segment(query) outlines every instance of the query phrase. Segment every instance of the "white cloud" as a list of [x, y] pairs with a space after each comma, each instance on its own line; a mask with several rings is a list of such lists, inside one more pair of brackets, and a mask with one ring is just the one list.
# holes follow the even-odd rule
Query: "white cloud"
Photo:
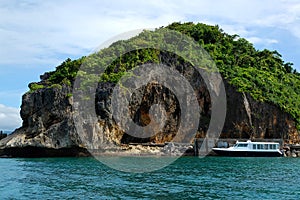
[[267, 43], [272, 44], [276, 43], [276, 39], [255, 31], [256, 28], [271, 27], [275, 29], [284, 29], [291, 32], [296, 37], [300, 39], [300, 28], [299, 24], [300, 10], [300, 2], [291, 0], [287, 1], [259, 0], [247, 1], [249, 0], [217, 0], [213, 1], [183, 0], [167, 0], [163, 1], [159, 0], [146, 1], [134, 0], [120, 0], [116, 1], [106, 0], [99, 1], [95, 0], [83, 1], [79, 0], [67, 1], [69, 0], [53, 1], [5, 0], [0, 2], [0, 45], [6, 48], [0, 48], [0, 64], [10, 64], [14, 63], [23, 64], [32, 64], [37, 65], [42, 64], [57, 65], [60, 61], [59, 55], [74, 56], [86, 55], [103, 42], [120, 33], [136, 29], [157, 27], [166, 25], [175, 21], [193, 21], [210, 22], [213, 24], [218, 24], [226, 31], [232, 34], [237, 34], [243, 37], [250, 38], [255, 43]]
[[2, 104], [0, 104], [0, 130], [14, 130], [19, 127], [21, 126], [21, 122], [20, 113], [19, 115], [20, 110], [16, 108], [10, 107], [8, 107]]
[[[54, 59], [56, 53], [60, 54], [81, 55], [85, 54], [90, 51], [104, 41], [117, 34], [134, 29], [141, 28], [155, 27], [167, 24], [184, 18], [175, 16], [176, 14], [161, 7], [163, 3], [145, 2], [141, 3], [137, 1], [118, 1], [118, 4], [111, 5], [111, 1], [62, 1], [58, 4], [53, 1], [35, 1], [38, 3], [28, 3], [28, 1], [16, 1], [13, 3], [7, 3], [7, 6], [0, 5], [0, 38], [6, 38], [0, 41], [1, 46], [7, 47], [0, 49], [0, 63], [27, 63], [32, 62], [39, 63], [48, 60]], [[166, 4], [165, 7], [170, 7]]]
[[269, 44], [274, 44], [278, 43], [278, 40], [274, 39], [263, 38], [255, 37], [249, 37], [247, 38], [251, 43], [258, 44], [262, 44], [266, 46], [271, 45]]

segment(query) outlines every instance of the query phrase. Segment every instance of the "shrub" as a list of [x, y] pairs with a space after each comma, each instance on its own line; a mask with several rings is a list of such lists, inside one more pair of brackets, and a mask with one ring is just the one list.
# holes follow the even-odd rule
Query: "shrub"
[[46, 86], [36, 83], [30, 83], [32, 84], [28, 84], [30, 85], [28, 86], [30, 90], [30, 92], [33, 92], [40, 89], [44, 88]]

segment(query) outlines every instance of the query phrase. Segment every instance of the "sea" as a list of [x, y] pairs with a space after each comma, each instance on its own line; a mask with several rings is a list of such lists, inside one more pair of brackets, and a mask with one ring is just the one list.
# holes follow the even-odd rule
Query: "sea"
[[[241, 157], [237, 158], [227, 157], [181, 157], [164, 167], [153, 171], [134, 173], [136, 172], [125, 172], [112, 168], [98, 159], [92, 158], [35, 158], [31, 159], [19, 158], [4, 158], [0, 159], [0, 199], [114, 199], [273, 199], [300, 199], [300, 159], [294, 158], [245, 158]], [[148, 163], [156, 163], [155, 159], [169, 159], [164, 157], [158, 158], [151, 158], [128, 157], [119, 159], [128, 160], [122, 164], [125, 169], [127, 163], [138, 165], [140, 161], [149, 161]]]

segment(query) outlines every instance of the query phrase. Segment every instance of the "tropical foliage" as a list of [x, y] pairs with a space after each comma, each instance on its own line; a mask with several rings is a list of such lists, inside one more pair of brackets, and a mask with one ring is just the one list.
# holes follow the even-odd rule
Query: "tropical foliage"
[[[192, 23], [173, 23], [165, 28], [181, 32], [191, 37], [197, 42], [210, 54], [224, 78], [237, 87], [240, 92], [249, 92], [253, 98], [259, 101], [271, 103], [276, 105], [293, 116], [298, 123], [298, 128], [300, 131], [300, 75], [297, 71], [293, 69], [293, 64], [284, 62], [280, 54], [276, 51], [265, 50], [256, 50], [253, 45], [245, 39], [241, 38], [237, 35], [231, 35], [226, 33], [217, 26], [211, 26], [200, 23], [196, 24]], [[120, 52], [124, 51], [124, 46], [123, 41], [118, 41], [98, 55], [91, 58], [89, 64], [99, 61], [99, 57], [110, 59], [114, 60], [107, 67], [104, 62], [105, 72], [99, 79], [93, 72], [83, 85], [88, 86], [88, 81], [92, 82], [96, 80], [106, 82], [112, 82], [116, 83], [126, 72], [138, 64], [142, 64], [150, 62], [159, 63], [159, 57], [160, 51], [154, 48], [141, 49], [129, 52], [118, 57], [114, 52]], [[51, 72], [48, 80], [48, 84], [66, 84], [70, 85], [74, 81], [75, 77], [83, 77], [88, 73], [85, 71], [81, 71], [80, 67], [86, 57], [83, 57], [77, 60], [68, 59], [58, 66], [55, 71]], [[135, 43], [143, 43], [143, 37], [147, 37], [147, 31], [144, 31], [141, 38], [129, 44], [135, 46]], [[40, 85], [32, 85], [31, 90], [42, 88]]]

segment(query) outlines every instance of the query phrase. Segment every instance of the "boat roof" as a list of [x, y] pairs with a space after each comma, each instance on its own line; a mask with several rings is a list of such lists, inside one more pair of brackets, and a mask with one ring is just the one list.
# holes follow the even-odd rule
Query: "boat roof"
[[237, 141], [236, 144], [246, 144], [250, 143], [255, 144], [280, 144], [277, 142], [254, 142], [250, 140], [249, 140], [245, 142], [243, 142]]

